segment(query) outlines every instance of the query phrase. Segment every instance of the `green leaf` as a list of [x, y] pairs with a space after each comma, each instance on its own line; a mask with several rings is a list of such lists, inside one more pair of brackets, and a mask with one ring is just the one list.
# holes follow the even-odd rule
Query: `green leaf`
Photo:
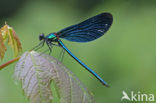
[[41, 54], [33, 51], [31, 52], [27, 52], [22, 55], [20, 60], [18, 62], [15, 69], [15, 74], [14, 74], [17, 80], [20, 80], [22, 83], [22, 87], [26, 96], [31, 102], [32, 103], [51, 103], [53, 99], [51, 88], [50, 86], [52, 81], [55, 85], [55, 87], [59, 96], [60, 102], [61, 103], [94, 103], [94, 101], [92, 95], [71, 71], [67, 69], [64, 65], [59, 62], [54, 58], [51, 56], [45, 54]]

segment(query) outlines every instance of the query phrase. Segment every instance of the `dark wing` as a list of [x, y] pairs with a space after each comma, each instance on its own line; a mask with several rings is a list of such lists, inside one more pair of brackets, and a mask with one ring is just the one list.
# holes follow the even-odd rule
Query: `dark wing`
[[112, 15], [109, 13], [102, 13], [98, 15], [97, 15], [86, 20], [78, 24], [73, 25], [62, 30], [58, 32], [57, 33], [59, 37], [70, 41], [79, 42], [88, 42], [96, 39], [102, 36], [108, 30], [112, 23], [113, 19]]

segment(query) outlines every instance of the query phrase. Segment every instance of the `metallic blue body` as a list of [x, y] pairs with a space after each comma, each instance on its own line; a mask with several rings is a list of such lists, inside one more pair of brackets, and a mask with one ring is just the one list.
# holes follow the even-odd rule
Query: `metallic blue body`
[[72, 55], [72, 51], [71, 53], [70, 50], [65, 46], [61, 40], [58, 40], [59, 45], [62, 47], [63, 47], [64, 50], [71, 56], [81, 65], [92, 74], [99, 80], [100, 80], [100, 82], [104, 85], [108, 87], [108, 84], [95, 72], [91, 69], [85, 64], [80, 60], [73, 54]]

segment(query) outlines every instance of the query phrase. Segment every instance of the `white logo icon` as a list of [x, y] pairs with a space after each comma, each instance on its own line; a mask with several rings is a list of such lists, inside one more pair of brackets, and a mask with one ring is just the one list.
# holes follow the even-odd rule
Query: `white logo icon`
[[130, 101], [130, 99], [125, 91], [122, 91], [123, 95], [123, 98], [122, 96], [121, 101], [124, 99], [126, 99]]

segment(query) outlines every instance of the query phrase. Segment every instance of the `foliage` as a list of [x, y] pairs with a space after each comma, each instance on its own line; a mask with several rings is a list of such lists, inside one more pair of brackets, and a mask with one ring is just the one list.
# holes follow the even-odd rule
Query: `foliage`
[[18, 54], [22, 51], [22, 47], [18, 37], [14, 29], [8, 25], [6, 24], [1, 28], [0, 29], [0, 59], [4, 59], [3, 58], [7, 49], [5, 45], [4, 44], [7, 40], [8, 46], [9, 44], [10, 48], [11, 46], [14, 52], [14, 55], [15, 57], [19, 55]]
[[95, 103], [91, 94], [74, 75], [71, 71], [70, 71], [62, 64], [52, 57], [48, 55], [44, 54], [41, 54], [33, 51], [31, 52], [27, 52], [22, 55], [19, 61], [16, 66], [15, 71], [15, 77], [16, 79], [21, 81], [24, 92], [28, 99], [33, 103], [51, 103], [53, 99], [52, 92], [50, 86], [52, 81], [55, 84], [56, 88], [60, 101], [60, 103]]
[[[32, 103], [50, 103], [53, 101], [53, 97], [51, 89], [51, 83], [54, 83], [57, 91], [58, 96], [60, 100], [60, 103], [94, 103], [94, 101], [92, 95], [74, 75], [71, 71], [70, 71], [62, 64], [52, 57], [48, 55], [42, 53], [42, 54], [32, 51], [31, 52], [27, 52], [22, 55], [21, 57], [17, 57], [9, 61], [2, 65], [0, 65], [0, 69], [1, 69], [7, 66], [16, 61], [18, 61], [17, 66], [16, 64], [15, 72], [14, 74], [16, 79], [21, 81], [23, 90], [24, 90], [25, 95], [29, 100]], [[5, 45], [6, 41], [11, 48], [12, 46], [12, 48], [14, 52], [14, 56], [17, 56], [22, 50], [21, 44], [13, 28], [6, 24], [0, 29], [0, 58], [3, 59], [6, 51], [7, 49]]]

